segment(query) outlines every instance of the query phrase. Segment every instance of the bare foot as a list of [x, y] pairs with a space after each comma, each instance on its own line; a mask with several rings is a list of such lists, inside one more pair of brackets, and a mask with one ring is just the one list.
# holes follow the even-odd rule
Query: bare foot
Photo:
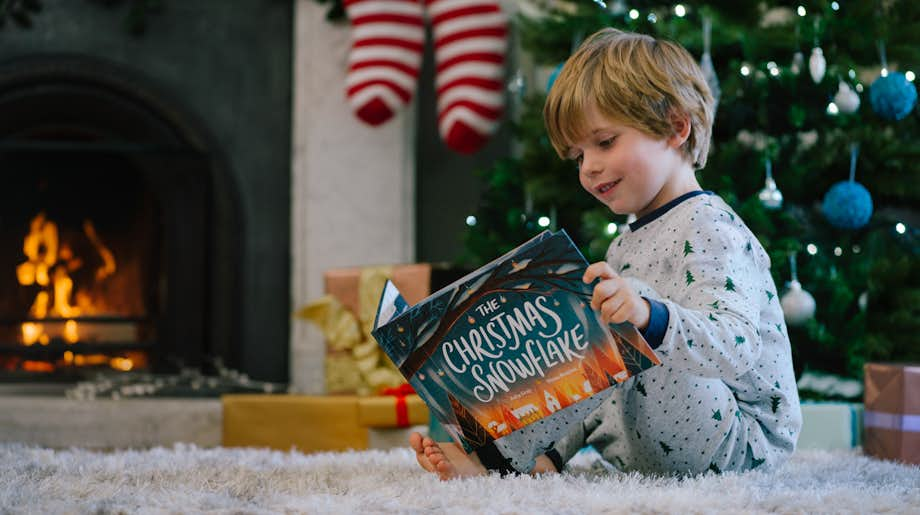
[[475, 454], [467, 454], [459, 445], [452, 442], [443, 442], [439, 443], [427, 437], [423, 437], [418, 433], [412, 433], [409, 440], [411, 446], [416, 453], [417, 460], [421, 467], [427, 471], [437, 474], [441, 480], [446, 480], [487, 474], [487, 470], [479, 461]]

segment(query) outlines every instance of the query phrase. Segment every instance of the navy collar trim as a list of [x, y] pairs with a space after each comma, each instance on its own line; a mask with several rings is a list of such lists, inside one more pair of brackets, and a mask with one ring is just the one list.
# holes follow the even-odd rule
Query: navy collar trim
[[672, 209], [684, 201], [693, 197], [700, 195], [712, 195], [713, 191], [703, 190], [696, 190], [684, 194], [672, 200], [633, 222], [628, 225], [633, 232], [659, 218]]

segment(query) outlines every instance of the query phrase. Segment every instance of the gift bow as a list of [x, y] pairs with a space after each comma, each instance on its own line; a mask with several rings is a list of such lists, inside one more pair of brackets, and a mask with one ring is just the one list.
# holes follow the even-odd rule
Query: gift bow
[[409, 427], [409, 422], [408, 407], [406, 401], [406, 396], [416, 393], [410, 384], [401, 384], [400, 386], [384, 388], [380, 391], [381, 395], [392, 396], [396, 397], [396, 414], [398, 427]]

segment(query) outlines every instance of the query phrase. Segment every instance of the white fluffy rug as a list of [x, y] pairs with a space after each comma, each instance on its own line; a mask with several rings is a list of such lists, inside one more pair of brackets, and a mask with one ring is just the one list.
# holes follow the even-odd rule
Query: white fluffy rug
[[499, 478], [495, 476], [443, 483], [420, 470], [408, 449], [306, 455], [253, 449], [205, 449], [182, 445], [169, 449], [99, 453], [76, 449], [58, 451], [15, 444], [0, 444], [0, 512], [7, 513], [372, 513], [719, 513], [917, 513], [920, 508], [920, 468], [873, 460], [854, 453], [801, 451], [779, 471], [705, 476], [683, 480], [606, 472], [593, 453], [579, 454], [575, 473], [538, 477]]

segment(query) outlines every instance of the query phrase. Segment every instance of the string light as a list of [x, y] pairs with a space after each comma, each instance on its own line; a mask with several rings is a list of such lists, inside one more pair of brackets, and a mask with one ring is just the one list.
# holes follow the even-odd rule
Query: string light
[[836, 115], [839, 113], [839, 109], [837, 105], [832, 100], [827, 106], [827, 113], [830, 115]]
[[840, 5], [837, 1], [833, 1], [831, 4], [831, 6], [832, 10], [837, 11], [840, 9]]
[[607, 235], [612, 235], [616, 233], [618, 229], [617, 223], [611, 222], [607, 224], [606, 231]]
[[800, 5], [797, 8], [797, 14], [801, 17], [807, 16], [806, 15], [806, 10], [804, 6]]
[[810, 243], [806, 246], [806, 250], [808, 254], [813, 256], [817, 254], [818, 250], [817, 246], [813, 243]]
[[779, 75], [780, 74], [780, 70], [778, 66], [774, 61], [771, 61], [767, 63], [767, 67], [769, 71], [770, 75], [775, 77]]
[[841, 247], [837, 246], [839, 247], [835, 247], [834, 251], [834, 255], [839, 257], [840, 256], [841, 256], [843, 252]]
[[888, 69], [886, 68], [882, 68], [880, 74], [883, 77], [887, 77], [888, 73]]
[[861, 247], [858, 245], [853, 245], [852, 250], [854, 254], [859, 254], [861, 251]]
[[741, 75], [746, 77], [750, 75], [751, 71], [750, 67], [746, 64], [743, 64], [740, 69], [740, 71]]
[[550, 218], [546, 216], [540, 216], [537, 222], [540, 227], [548, 227], [550, 224]]
[[856, 72], [854, 69], [850, 69], [848, 73], [848, 74], [851, 79], [855, 79], [856, 77]]
[[915, 73], [909, 70], [905, 72], [905, 77], [908, 81], [913, 82], [915, 79]]
[[863, 86], [862, 84], [857, 84], [856, 87], [857, 92], [863, 92], [864, 87]]
[[657, 21], [657, 16], [655, 13], [651, 13], [647, 16], [647, 20], [651, 23], [656, 23]]
[[906, 227], [904, 223], [898, 222], [895, 226], [895, 230], [900, 234], [905, 234], [906, 230]]
[[686, 7], [681, 4], [677, 4], [674, 9], [676, 16], [680, 17], [684, 17], [686, 14]]
[[476, 225], [477, 223], [477, 219], [474, 215], [470, 215], [468, 216], [467, 216], [465, 221], [467, 225], [471, 227]]
[[629, 11], [629, 15], [630, 19], [635, 20], [639, 18], [639, 14], [638, 10], [634, 9], [632, 9]]

